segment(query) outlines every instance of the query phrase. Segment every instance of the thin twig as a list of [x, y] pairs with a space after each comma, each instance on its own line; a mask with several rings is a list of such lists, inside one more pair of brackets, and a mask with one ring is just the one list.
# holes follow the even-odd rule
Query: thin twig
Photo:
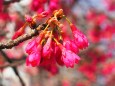
[[[20, 76], [18, 71], [16, 67], [12, 67], [13, 70], [15, 74], [16, 74], [20, 81], [22, 85], [23, 86], [25, 86], [25, 84]], [[3, 55], [3, 56], [7, 62], [12, 63], [13, 63], [12, 60], [9, 59], [9, 58], [4, 51], [0, 50], [1, 55]]]
[[0, 69], [6, 68], [7, 67], [15, 67], [21, 65], [25, 62], [25, 58], [24, 60], [17, 61], [3, 65], [0, 65]]

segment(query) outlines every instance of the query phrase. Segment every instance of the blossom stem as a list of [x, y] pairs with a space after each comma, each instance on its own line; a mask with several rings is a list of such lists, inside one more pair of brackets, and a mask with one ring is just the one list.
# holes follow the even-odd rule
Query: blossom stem
[[43, 31], [44, 33], [46, 31], [49, 26], [49, 24], [47, 24], [47, 25]]
[[57, 40], [56, 38], [53, 38], [57, 45], [61, 45], [60, 44]]
[[42, 45], [45, 41], [45, 39], [41, 39], [43, 40], [39, 43]]
[[23, 31], [27, 25], [27, 22], [19, 29]]
[[60, 27], [58, 26], [59, 35], [59, 39], [62, 40], [63, 40], [61, 33], [62, 31]]
[[53, 31], [54, 30], [49, 31], [51, 32], [49, 37], [52, 37]]
[[64, 14], [63, 17], [67, 20], [69, 24], [73, 24], [72, 23]]

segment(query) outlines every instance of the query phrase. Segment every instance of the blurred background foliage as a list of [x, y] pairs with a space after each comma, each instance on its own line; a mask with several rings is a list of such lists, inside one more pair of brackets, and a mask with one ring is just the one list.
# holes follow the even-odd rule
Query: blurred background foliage
[[[62, 8], [63, 9], [66, 16], [87, 36], [90, 44], [88, 48], [83, 50], [79, 54], [81, 58], [81, 60], [74, 68], [70, 68], [62, 67], [59, 66], [56, 68], [52, 66], [50, 69], [45, 69], [41, 67], [27, 67], [24, 62], [16, 66], [17, 70], [18, 70], [20, 75], [26, 86], [115, 86], [115, 0], [0, 0], [0, 42], [6, 42], [6, 41], [11, 39], [14, 33], [24, 24], [25, 20], [24, 15], [25, 17], [25, 14], [31, 15], [31, 16], [37, 13], [41, 13], [42, 11], [46, 10], [50, 12], [53, 12], [54, 10]], [[8, 64], [8, 63], [0, 53], [0, 86], [21, 86], [21, 83], [20, 83], [18, 78], [10, 66], [6, 67], [3, 66]], [[26, 58], [25, 47], [26, 46], [28, 41], [26, 41], [11, 49], [6, 50], [6, 48], [4, 51], [7, 55], [12, 61], [22, 60], [22, 59]], [[70, 28], [66, 25], [68, 23], [64, 22], [63, 22], [66, 28]], [[42, 20], [37, 22], [42, 23]], [[28, 28], [27, 31], [25, 32], [29, 32]]]

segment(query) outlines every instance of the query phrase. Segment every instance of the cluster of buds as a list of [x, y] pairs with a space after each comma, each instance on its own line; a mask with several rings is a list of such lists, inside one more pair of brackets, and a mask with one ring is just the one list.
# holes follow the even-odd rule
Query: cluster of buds
[[[77, 64], [80, 59], [80, 58], [76, 53], [80, 52], [79, 51], [79, 49], [83, 49], [87, 47], [88, 45], [88, 41], [86, 37], [82, 32], [77, 29], [75, 25], [70, 22], [63, 13], [63, 10], [62, 9], [54, 11], [52, 16], [45, 22], [46, 25], [44, 30], [41, 30], [39, 35], [30, 42], [28, 44], [26, 47], [26, 53], [30, 54], [29, 55], [26, 60], [27, 67], [28, 66], [34, 66], [32, 67], [43, 65], [55, 65], [57, 63], [62, 66], [63, 65], [65, 65], [67, 67], [74, 67], [74, 65], [76, 62]], [[72, 38], [68, 37], [64, 31], [63, 29], [64, 25], [58, 20], [62, 19], [63, 18], [67, 21], [70, 26], [72, 33]], [[27, 20], [30, 24], [36, 17], [33, 17], [31, 18], [27, 18]], [[42, 15], [45, 15], [43, 12]]]

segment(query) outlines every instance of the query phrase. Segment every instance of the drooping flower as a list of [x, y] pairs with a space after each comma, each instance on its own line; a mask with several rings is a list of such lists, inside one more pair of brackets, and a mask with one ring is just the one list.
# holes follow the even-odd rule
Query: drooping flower
[[43, 47], [42, 56], [45, 58], [50, 58], [53, 50], [51, 46], [52, 42], [52, 37], [49, 37], [46, 43]]
[[36, 40], [34, 40], [30, 42], [29, 41], [28, 45], [27, 45], [25, 50], [27, 54], [28, 52], [28, 54], [32, 53], [32, 52], [37, 50], [37, 45]]
[[39, 54], [38, 55], [36, 51], [35, 53], [30, 54], [27, 58], [26, 60], [26, 64], [27, 66], [31, 66], [34, 67], [39, 65], [40, 61]]
[[56, 43], [54, 43], [54, 56], [57, 63], [62, 66], [64, 65], [64, 61], [63, 63], [62, 58], [61, 55], [62, 57], [62, 52], [59, 46], [56, 45]]
[[27, 58], [26, 60], [26, 64], [27, 66], [31, 66], [34, 67], [39, 65], [41, 60], [41, 55], [42, 45], [38, 45], [37, 47], [37, 51], [35, 51], [31, 53], [30, 54]]
[[37, 47], [40, 43], [44, 35], [43, 33], [40, 33], [38, 37], [30, 42], [28, 44], [25, 49], [26, 53], [30, 54], [31, 53], [35, 51], [37, 51]]
[[67, 49], [75, 53], [78, 53], [79, 51], [78, 47], [77, 46], [74, 42], [75, 41], [70, 40], [66, 40], [63, 42], [63, 46]]
[[78, 30], [74, 24], [70, 24], [71, 29], [75, 40], [76, 46], [77, 44], [78, 48], [83, 49], [87, 47], [88, 47], [89, 44], [87, 39], [85, 35], [80, 31]]
[[74, 67], [74, 63], [75, 64], [76, 62], [77, 64], [80, 59], [80, 57], [73, 52], [69, 50], [68, 50], [61, 45], [59, 45], [61, 49], [62, 47], [62, 59], [64, 63], [66, 66], [67, 67]]

